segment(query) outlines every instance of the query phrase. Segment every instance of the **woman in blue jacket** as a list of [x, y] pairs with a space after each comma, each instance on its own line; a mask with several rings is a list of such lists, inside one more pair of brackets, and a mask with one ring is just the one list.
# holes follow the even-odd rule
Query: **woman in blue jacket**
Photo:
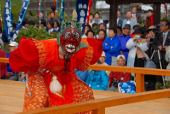
[[88, 84], [90, 88], [91, 86], [91, 89], [100, 90], [107, 90], [108, 89], [109, 79], [109, 78], [105, 71], [92, 70], [92, 72], [91, 70], [87, 78], [86, 82], [87, 86]]
[[107, 60], [106, 58], [105, 62], [109, 65], [111, 65], [111, 57], [118, 57], [116, 56], [120, 55], [121, 45], [120, 41], [116, 35], [117, 35], [117, 29], [113, 27], [109, 29], [109, 37], [105, 39], [105, 41], [103, 43], [103, 51], [105, 52]]

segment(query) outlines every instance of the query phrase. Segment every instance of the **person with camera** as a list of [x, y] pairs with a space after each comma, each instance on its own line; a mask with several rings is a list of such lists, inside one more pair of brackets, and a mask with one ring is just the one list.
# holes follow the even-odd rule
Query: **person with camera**
[[148, 43], [148, 49], [149, 47], [148, 52], [149, 53], [147, 53], [150, 58], [152, 54], [154, 50], [153, 51], [152, 45], [155, 37], [159, 30], [154, 26], [150, 26], [147, 31], [147, 34], [145, 38], [146, 38]]
[[[108, 75], [107, 75], [106, 71], [93, 70], [92, 69], [87, 77], [86, 84], [90, 86], [89, 87], [92, 89], [99, 90], [107, 90], [108, 89], [109, 79]], [[102, 64], [100, 60], [98, 60], [98, 62], [94, 65], [101, 65]]]
[[[118, 89], [118, 83], [121, 82], [125, 82], [130, 81], [131, 75], [131, 73], [119, 72], [111, 72], [109, 76], [110, 80], [109, 78], [109, 86], [108, 91], [117, 91]], [[126, 60], [124, 55], [119, 55], [117, 58], [117, 62], [118, 66], [124, 67], [126, 63]]]
[[146, 39], [142, 39], [141, 37], [142, 35], [142, 31], [140, 27], [136, 28], [133, 34], [134, 34], [133, 37], [134, 38], [129, 39], [127, 43], [126, 42], [126, 46], [129, 50], [128, 58], [127, 62], [127, 66], [132, 67], [144, 67], [144, 60], [146, 59], [146, 55], [145, 53], [148, 49], [147, 43]]
[[[160, 27], [161, 33], [160, 33], [155, 36], [155, 41], [154, 39], [152, 47], [154, 50], [159, 50], [160, 54], [159, 55], [158, 51], [154, 54], [153, 60], [156, 65], [156, 68], [160, 68], [158, 69], [162, 68], [160, 66], [162, 65], [163, 70], [164, 69], [166, 69], [166, 67], [168, 64], [168, 63], [165, 59], [165, 55], [167, 48], [170, 44], [170, 34], [169, 29], [170, 25], [168, 24], [170, 24], [168, 20], [164, 19], [161, 22], [162, 27], [161, 25]], [[163, 80], [161, 76], [157, 76], [157, 82], [163, 83]], [[160, 64], [159, 60], [161, 60], [161, 64]], [[160, 59], [159, 57], [160, 55]]]

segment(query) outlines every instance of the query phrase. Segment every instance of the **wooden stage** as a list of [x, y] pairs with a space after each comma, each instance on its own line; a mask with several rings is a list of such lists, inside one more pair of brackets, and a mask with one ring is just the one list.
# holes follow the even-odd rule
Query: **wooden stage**
[[[23, 111], [22, 110], [22, 106], [24, 101], [24, 99], [25, 83], [21, 82], [9, 81], [0, 80], [0, 114], [12, 114]], [[160, 99], [149, 101], [137, 103], [127, 104], [113, 107], [109, 108], [106, 108], [106, 114], [170, 114], [170, 98], [162, 98], [164, 99]], [[130, 94], [124, 94], [115, 92], [103, 91], [98, 91], [94, 90], [94, 95], [96, 99], [100, 99], [110, 97], [122, 96], [126, 96]]]

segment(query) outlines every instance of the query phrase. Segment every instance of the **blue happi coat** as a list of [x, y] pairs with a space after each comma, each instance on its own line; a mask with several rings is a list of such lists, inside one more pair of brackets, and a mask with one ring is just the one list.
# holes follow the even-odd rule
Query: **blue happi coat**
[[124, 57], [125, 55], [126, 61], [127, 61], [129, 50], [130, 49], [126, 48], [126, 44], [130, 38], [133, 38], [129, 35], [125, 36], [124, 35], [120, 35], [116, 37], [120, 38], [119, 39], [121, 44], [121, 52], [122, 50]]
[[108, 39], [107, 37], [103, 43], [103, 51], [104, 51], [106, 55], [106, 59], [105, 62], [109, 65], [111, 65], [111, 57], [118, 57], [116, 56], [120, 55], [121, 45], [120, 41], [117, 36], [115, 36], [112, 38], [108, 37]]

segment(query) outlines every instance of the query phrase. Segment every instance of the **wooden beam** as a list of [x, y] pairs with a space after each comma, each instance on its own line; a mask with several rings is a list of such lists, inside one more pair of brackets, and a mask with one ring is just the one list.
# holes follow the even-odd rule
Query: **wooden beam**
[[140, 102], [151, 100], [162, 98], [170, 97], [170, 89], [163, 89], [165, 90], [161, 90], [145, 92], [130, 95], [123, 97], [121, 96], [117, 97], [113, 97], [101, 99], [89, 101], [77, 103], [70, 104], [64, 105], [53, 107], [42, 109], [35, 110], [19, 113], [16, 114], [68, 114], [77, 113], [85, 111], [100, 109], [101, 109], [114, 106], [122, 105], [131, 103]]
[[136, 76], [136, 93], [143, 92], [145, 91], [145, 85], [144, 78], [144, 74], [141, 74], [137, 73]]
[[99, 108], [101, 109], [96, 109], [92, 111], [92, 114], [105, 114], [105, 108]]
[[117, 25], [117, 13], [118, 7], [117, 0], [113, 0], [111, 4], [110, 5], [110, 9], [109, 22], [109, 26], [112, 27], [116, 27]]
[[161, 23], [160, 22], [160, 17], [161, 19], [160, 13], [161, 15], [160, 7], [161, 3], [157, 2], [159, 3], [154, 3], [153, 8], [153, 14], [154, 18], [153, 19], [154, 25]]
[[0, 63], [9, 63], [9, 59], [7, 58], [0, 58]]
[[147, 68], [135, 67], [127, 67], [113, 66], [109, 66], [97, 65], [93, 65], [91, 66], [87, 69], [95, 70], [99, 70], [110, 71], [121, 72], [136, 73], [143, 74], [158, 75], [162, 76], [162, 75], [166, 76], [170, 76], [170, 70], [160, 69]]

